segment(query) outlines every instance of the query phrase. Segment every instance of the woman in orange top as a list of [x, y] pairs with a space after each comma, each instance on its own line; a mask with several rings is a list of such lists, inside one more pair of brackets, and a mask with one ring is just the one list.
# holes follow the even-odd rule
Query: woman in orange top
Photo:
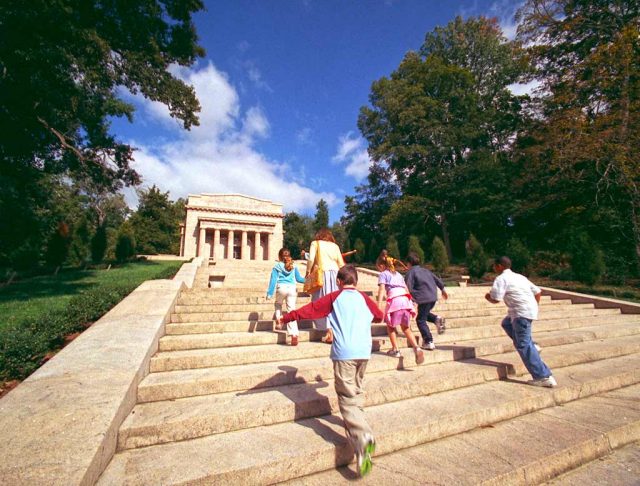
[[[312, 302], [334, 291], [339, 290], [337, 284], [337, 272], [345, 263], [340, 250], [331, 232], [328, 228], [323, 228], [316, 233], [314, 241], [311, 242], [309, 253], [309, 258], [307, 268], [307, 275], [309, 274], [316, 259], [316, 254], [320, 251], [320, 269], [323, 273], [323, 288], [317, 291], [312, 294]], [[315, 319], [315, 325], [317, 329], [324, 330], [328, 330], [322, 340], [324, 342], [331, 343], [333, 339], [331, 328], [328, 324], [327, 318]]]

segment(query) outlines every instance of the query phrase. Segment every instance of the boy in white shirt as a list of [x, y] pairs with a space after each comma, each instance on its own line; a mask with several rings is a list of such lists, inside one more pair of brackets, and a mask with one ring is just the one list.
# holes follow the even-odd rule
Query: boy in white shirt
[[498, 275], [489, 293], [484, 296], [490, 303], [497, 303], [503, 300], [508, 308], [508, 315], [502, 322], [502, 327], [513, 342], [525, 366], [534, 379], [527, 382], [533, 386], [556, 387], [557, 383], [550, 370], [540, 357], [539, 353], [531, 337], [532, 321], [538, 318], [538, 306], [541, 295], [541, 290], [522, 275], [511, 271], [511, 261], [506, 255], [495, 259], [494, 270]]

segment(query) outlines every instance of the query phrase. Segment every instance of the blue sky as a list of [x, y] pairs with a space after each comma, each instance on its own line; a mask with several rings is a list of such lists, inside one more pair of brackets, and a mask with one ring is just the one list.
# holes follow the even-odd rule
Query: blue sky
[[[154, 184], [171, 194], [172, 199], [202, 192], [241, 193], [284, 203], [284, 210], [314, 215], [316, 202], [322, 197], [329, 202], [331, 222], [338, 220], [342, 213], [344, 196], [354, 194], [355, 186], [365, 181], [369, 163], [365, 143], [357, 130], [357, 119], [360, 107], [367, 104], [371, 83], [383, 76], [388, 76], [399, 64], [406, 52], [420, 48], [426, 33], [460, 15], [484, 15], [498, 17], [507, 35], [514, 35], [513, 14], [520, 1], [496, 0], [442, 1], [418, 0], [218, 0], [205, 2], [207, 10], [196, 15], [195, 20], [201, 44], [207, 51], [206, 57], [190, 68], [176, 67], [173, 73], [194, 86], [202, 107], [200, 126], [187, 133], [169, 116], [165, 106], [123, 93], [137, 108], [133, 125], [121, 119], [114, 122], [113, 133], [136, 147], [134, 167], [142, 174], [144, 187]], [[126, 191], [128, 201], [133, 202], [133, 191]]]

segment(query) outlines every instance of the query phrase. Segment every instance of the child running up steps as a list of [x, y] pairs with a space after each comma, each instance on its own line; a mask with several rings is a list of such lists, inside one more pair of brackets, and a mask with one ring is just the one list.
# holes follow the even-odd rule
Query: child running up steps
[[380, 272], [378, 281], [379, 287], [376, 303], [381, 304], [383, 295], [386, 291], [386, 305], [384, 317], [392, 347], [387, 354], [393, 357], [400, 358], [401, 354], [398, 348], [396, 327], [400, 327], [405, 335], [409, 344], [414, 350], [416, 364], [424, 363], [424, 354], [417, 344], [410, 327], [411, 318], [415, 315], [410, 293], [401, 274], [395, 270], [393, 262], [387, 257], [380, 256], [375, 264]]
[[[305, 281], [294, 264], [288, 249], [284, 248], [279, 250], [278, 257], [279, 261], [273, 267], [267, 292], [267, 300], [273, 299], [274, 291], [276, 296], [275, 305], [275, 317], [277, 322], [281, 318], [283, 300], [286, 304], [288, 312], [294, 310], [296, 306], [297, 294], [296, 282], [301, 283]], [[299, 333], [297, 323], [295, 320], [287, 323], [287, 334], [291, 336], [291, 345], [295, 347], [298, 343], [298, 337]], [[276, 328], [280, 329], [282, 325], [277, 323]]]
[[427, 321], [434, 323], [436, 326], [439, 334], [444, 334], [446, 327], [444, 318], [436, 315], [431, 312], [437, 301], [437, 289], [440, 288], [444, 301], [448, 298], [444, 283], [430, 271], [420, 265], [420, 258], [416, 253], [410, 252], [407, 258], [409, 270], [405, 277], [405, 281], [413, 299], [418, 305], [418, 309], [416, 321], [423, 340], [422, 349], [435, 350], [433, 338], [428, 326]]
[[346, 430], [346, 434], [352, 445], [356, 456], [358, 471], [361, 476], [368, 474], [372, 466], [371, 457], [375, 449], [375, 442], [372, 430], [366, 420], [363, 409], [363, 393], [364, 375], [371, 352], [372, 343], [371, 330], [371, 322], [382, 322], [383, 315], [378, 306], [366, 295], [356, 289], [358, 278], [357, 271], [353, 265], [344, 265], [337, 273], [338, 290], [330, 293], [317, 300], [284, 315], [280, 321], [285, 323], [302, 319], [314, 319], [327, 317], [333, 331], [333, 339], [330, 356], [333, 362], [336, 394]]

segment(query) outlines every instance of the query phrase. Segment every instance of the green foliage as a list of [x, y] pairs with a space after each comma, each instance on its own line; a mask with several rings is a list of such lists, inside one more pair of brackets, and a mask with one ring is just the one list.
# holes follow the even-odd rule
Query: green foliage
[[603, 252], [593, 241], [586, 232], [577, 232], [572, 235], [569, 245], [569, 249], [571, 256], [571, 268], [575, 279], [581, 282], [589, 285], [593, 285], [601, 281], [605, 271], [605, 265]]
[[362, 263], [366, 257], [366, 250], [364, 242], [359, 238], [356, 238], [353, 248], [355, 250], [357, 250], [357, 253], [353, 256], [354, 260], [358, 263]]
[[310, 217], [300, 215], [295, 212], [290, 212], [285, 214], [283, 221], [284, 239], [284, 246], [289, 249], [294, 258], [299, 258], [302, 249], [308, 250], [310, 242], [313, 237], [312, 225], [313, 221]]
[[466, 243], [466, 262], [470, 276], [476, 279], [480, 279], [487, 271], [489, 262], [482, 245], [472, 233]]
[[91, 241], [91, 258], [94, 263], [100, 263], [104, 258], [107, 248], [107, 234], [105, 225], [99, 225]]
[[98, 319], [138, 286], [143, 281], [149, 278], [158, 279], [171, 277], [179, 267], [180, 263], [164, 265], [153, 274], [131, 279], [115, 279], [85, 290], [71, 297], [63, 307], [54, 307], [42, 313], [17, 321], [12, 321], [6, 326], [0, 328], [0, 379], [21, 379], [27, 376], [39, 366], [46, 353], [60, 346], [68, 334], [84, 330], [88, 324]]
[[399, 259], [401, 258], [400, 252], [397, 239], [392, 235], [387, 239], [386, 248], [388, 252], [389, 256]]
[[425, 263], [425, 254], [423, 250], [418, 237], [414, 235], [410, 235], [408, 240], [408, 244], [407, 253], [413, 252], [417, 254], [421, 262]]
[[443, 242], [440, 238], [436, 236], [433, 240], [431, 247], [431, 258], [434, 268], [438, 274], [442, 274], [446, 271], [450, 264], [445, 246]]
[[179, 250], [179, 225], [184, 218], [179, 204], [175, 204], [170, 201], [168, 192], [163, 193], [154, 185], [150, 189], [138, 191], [139, 199], [138, 209], [129, 220], [134, 232], [137, 252], [143, 254], [177, 254]]
[[531, 254], [527, 247], [517, 237], [512, 237], [507, 243], [505, 250], [506, 254], [512, 261], [512, 267], [515, 272], [528, 274], [528, 272], [531, 260]]
[[122, 263], [132, 258], [135, 254], [135, 240], [133, 234], [128, 225], [123, 225], [123, 226], [118, 234], [115, 250], [115, 255], [118, 262]]
[[65, 223], [60, 222], [57, 228], [52, 235], [48, 243], [45, 259], [47, 264], [54, 267], [60, 267], [67, 257], [69, 246], [69, 228]]
[[316, 206], [316, 211], [314, 219], [313, 228], [316, 232], [317, 231], [324, 228], [328, 228], [329, 224], [329, 218], [328, 205], [324, 199], [320, 199]]

